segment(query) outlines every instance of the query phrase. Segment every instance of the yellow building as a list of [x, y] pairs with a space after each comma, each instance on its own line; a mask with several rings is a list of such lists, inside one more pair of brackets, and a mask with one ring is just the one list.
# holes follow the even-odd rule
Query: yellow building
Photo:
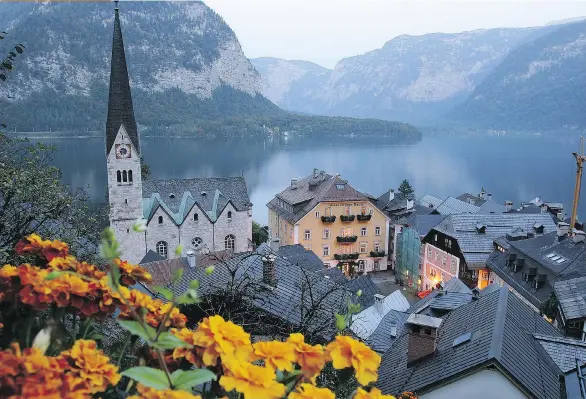
[[345, 271], [368, 272], [388, 269], [386, 249], [389, 231], [389, 218], [382, 212], [365, 196], [350, 186], [347, 181], [342, 180], [339, 175], [333, 176], [314, 169], [312, 174], [300, 180], [292, 179], [290, 185], [267, 204], [269, 211], [269, 230], [273, 239], [278, 238], [281, 245], [300, 244], [317, 254], [328, 267], [339, 266]]

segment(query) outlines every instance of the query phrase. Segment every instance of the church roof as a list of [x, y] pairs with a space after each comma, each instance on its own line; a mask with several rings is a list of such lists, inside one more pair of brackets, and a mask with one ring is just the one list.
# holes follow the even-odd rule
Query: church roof
[[109, 94], [108, 111], [106, 126], [106, 153], [110, 152], [121, 125], [123, 125], [129, 138], [136, 149], [140, 154], [139, 137], [136, 122], [134, 116], [132, 99], [124, 47], [121, 28], [118, 8], [115, 9], [114, 29], [112, 47], [111, 69]]
[[246, 183], [244, 177], [213, 177], [209, 178], [178, 179], [162, 180], [147, 180], [143, 182], [143, 210], [144, 218], [150, 221], [159, 206], [165, 210], [177, 225], [181, 224], [194, 206], [198, 206], [201, 210], [211, 221], [215, 222], [229, 202], [238, 211], [248, 210], [252, 205], [249, 198]]

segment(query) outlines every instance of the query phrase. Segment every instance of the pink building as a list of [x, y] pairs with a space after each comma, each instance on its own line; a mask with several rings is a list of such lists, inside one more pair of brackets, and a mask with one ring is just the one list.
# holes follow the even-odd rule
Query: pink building
[[423, 258], [422, 289], [425, 290], [431, 289], [441, 281], [446, 282], [454, 277], [458, 277], [459, 273], [460, 259], [456, 256], [450, 254], [428, 243], [427, 242], [424, 246]]

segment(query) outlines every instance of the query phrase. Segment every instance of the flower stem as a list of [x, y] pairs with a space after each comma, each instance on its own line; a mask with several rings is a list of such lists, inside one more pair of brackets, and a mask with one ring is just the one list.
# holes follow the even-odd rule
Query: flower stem
[[168, 368], [164, 360], [163, 352], [159, 349], [156, 350], [156, 351], [160, 367], [162, 368], [166, 375], [170, 388], [173, 389], [173, 386], [170, 373]]
[[93, 318], [88, 318], [86, 321], [86, 325], [83, 332], [82, 338], [85, 339], [93, 321]]
[[124, 356], [126, 350], [130, 342], [132, 334], [128, 334], [128, 335], [125, 341], [117, 363], [120, 368], [122, 365], [122, 363], [121, 363]]

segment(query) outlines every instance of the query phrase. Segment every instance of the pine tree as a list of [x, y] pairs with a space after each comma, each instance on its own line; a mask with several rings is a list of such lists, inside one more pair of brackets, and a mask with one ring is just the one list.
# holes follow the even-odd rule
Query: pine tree
[[407, 179], [404, 179], [400, 185], [398, 191], [402, 194], [406, 196], [414, 193], [414, 191]]

